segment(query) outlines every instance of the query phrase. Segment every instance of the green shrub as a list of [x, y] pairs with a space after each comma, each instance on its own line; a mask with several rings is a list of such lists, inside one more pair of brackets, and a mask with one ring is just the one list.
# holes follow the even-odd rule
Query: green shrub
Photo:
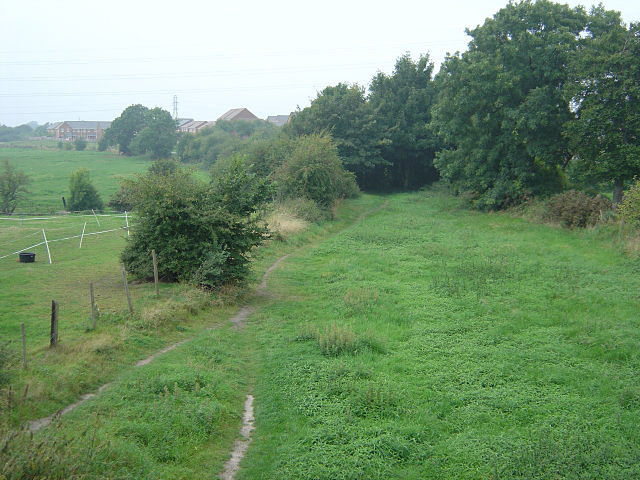
[[281, 201], [277, 204], [278, 208], [288, 213], [294, 217], [312, 223], [319, 223], [327, 220], [330, 216], [330, 212], [326, 210], [321, 209], [314, 201], [307, 198], [288, 198]]
[[329, 209], [337, 199], [357, 196], [358, 188], [353, 174], [344, 169], [338, 156], [337, 148], [329, 135], [313, 135], [297, 137], [294, 141], [293, 149], [281, 167], [275, 172], [274, 177], [280, 199], [291, 198], [307, 198], [314, 201], [323, 209]]
[[103, 203], [96, 189], [92, 183], [90, 177], [89, 169], [83, 168], [73, 172], [70, 178], [70, 198], [69, 207], [71, 211], [99, 210], [103, 210]]
[[571, 190], [551, 197], [547, 203], [546, 215], [546, 219], [559, 222], [566, 227], [571, 228], [583, 228], [597, 224], [612, 207], [611, 201], [599, 195], [592, 197], [582, 192], [574, 190]]
[[151, 173], [139, 178], [133, 186], [133, 206], [140, 215], [140, 219], [122, 254], [122, 259], [129, 271], [142, 278], [151, 279], [153, 271], [150, 251], [155, 248], [158, 259], [159, 276], [166, 281], [186, 281], [209, 287], [215, 287], [226, 283], [242, 281], [248, 273], [249, 252], [263, 240], [267, 231], [261, 224], [258, 210], [269, 198], [267, 182], [248, 172], [240, 162], [235, 162], [213, 182], [208, 185], [193, 178], [189, 172], [178, 170], [173, 175], [155, 175]]
[[640, 226], [640, 179], [638, 179], [629, 189], [625, 194], [622, 202], [618, 208], [619, 213], [622, 219], [626, 222], [633, 225]]
[[64, 150], [64, 142], [62, 141], [58, 141], [57, 143], [57, 147], [62, 150], [63, 148]]
[[119, 190], [115, 192], [108, 202], [108, 206], [113, 209], [120, 212], [129, 211], [133, 209], [134, 196], [135, 182], [130, 179], [125, 179], [121, 182]]
[[332, 357], [344, 354], [356, 354], [365, 350], [377, 353], [385, 353], [386, 349], [382, 343], [376, 339], [368, 337], [358, 338], [351, 328], [340, 326], [333, 322], [322, 330], [306, 332], [299, 336], [297, 340], [304, 341], [313, 338], [315, 338], [323, 355]]
[[79, 138], [75, 140], [74, 143], [75, 150], [80, 151], [81, 151], [85, 150], [87, 146], [87, 142], [86, 140], [82, 138]]
[[64, 150], [73, 150], [74, 146], [71, 142], [64, 142]]

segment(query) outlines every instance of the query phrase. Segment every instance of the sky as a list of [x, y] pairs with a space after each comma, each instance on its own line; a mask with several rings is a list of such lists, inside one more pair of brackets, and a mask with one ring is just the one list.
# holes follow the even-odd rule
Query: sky
[[[139, 103], [149, 107], [161, 107], [173, 113], [173, 96], [177, 96], [179, 117], [213, 121], [230, 108], [246, 107], [260, 118], [287, 113], [307, 106], [325, 86], [346, 82], [366, 86], [377, 71], [391, 73], [396, 59], [408, 51], [414, 58], [427, 53], [438, 67], [448, 52], [464, 51], [469, 39], [464, 28], [473, 28], [505, 6], [507, 0], [396, 1], [304, 1], [241, 1], [193, 0], [186, 2], [158, 0], [47, 1], [33, 0], [26, 2], [0, 0], [0, 124], [14, 126], [33, 121], [42, 123], [67, 120], [113, 120], [129, 105]], [[606, 8], [620, 11], [625, 22], [640, 21], [640, 0], [602, 0]], [[568, 0], [570, 6], [592, 4]]]

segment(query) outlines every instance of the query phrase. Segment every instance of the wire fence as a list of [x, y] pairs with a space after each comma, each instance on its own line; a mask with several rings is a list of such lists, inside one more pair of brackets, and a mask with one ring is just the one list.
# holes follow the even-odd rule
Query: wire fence
[[[81, 248], [85, 237], [100, 235], [120, 231], [125, 231], [129, 237], [131, 226], [130, 221], [131, 217], [128, 212], [111, 214], [91, 212], [90, 214], [72, 215], [55, 215], [43, 217], [29, 217], [23, 218], [13, 217], [0, 217], [0, 234], [7, 232], [7, 237], [4, 238], [0, 235], [0, 260], [13, 256], [44, 245], [46, 249], [49, 263], [52, 263], [49, 245], [54, 243], [79, 239], [78, 247]], [[94, 219], [100, 231], [87, 231], [87, 225], [91, 218]], [[47, 222], [47, 226], [37, 224], [40, 220], [44, 221], [55, 220], [61, 220], [59, 224]], [[113, 226], [114, 221], [125, 224], [117, 227]], [[75, 219], [80, 221], [76, 223], [70, 224]], [[41, 236], [41, 240], [32, 237]], [[104, 224], [106, 220], [106, 225], [101, 224], [101, 219]], [[20, 223], [12, 223], [16, 220]]]

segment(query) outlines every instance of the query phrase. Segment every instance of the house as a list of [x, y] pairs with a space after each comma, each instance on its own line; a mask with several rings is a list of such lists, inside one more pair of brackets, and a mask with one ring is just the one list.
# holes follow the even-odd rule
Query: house
[[178, 118], [176, 121], [176, 125], [177, 131], [180, 131], [180, 128], [187, 123], [192, 122], [195, 120], [191, 118]]
[[207, 127], [213, 126], [216, 122], [208, 121], [199, 121], [191, 120], [178, 125], [177, 130], [179, 132], [192, 133], [196, 133]]
[[110, 121], [65, 121], [55, 123], [48, 129], [56, 139], [73, 141], [77, 139], [82, 138], [90, 142], [95, 142], [101, 139], [106, 129], [108, 129], [111, 123]]
[[266, 121], [276, 125], [277, 126], [282, 126], [288, 123], [290, 119], [291, 115], [290, 114], [288, 115], [282, 115], [268, 116], [266, 120]]
[[50, 135], [55, 136], [56, 130], [56, 129], [65, 122], [53, 122], [55, 123], [47, 124], [47, 131]]
[[241, 120], [258, 120], [258, 117], [252, 113], [246, 108], [235, 108], [237, 109], [232, 109], [228, 111], [219, 117], [218, 120], [230, 121]]

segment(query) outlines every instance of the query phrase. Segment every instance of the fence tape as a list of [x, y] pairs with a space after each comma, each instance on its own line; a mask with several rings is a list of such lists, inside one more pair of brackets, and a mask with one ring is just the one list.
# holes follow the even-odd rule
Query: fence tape
[[[15, 252], [1, 256], [0, 255], [0, 260], [10, 256], [18, 254], [26, 250], [45, 244], [44, 241], [37, 244], [29, 246]], [[95, 235], [112, 232], [120, 230], [127, 230], [127, 226], [113, 229], [97, 232], [85, 233], [84, 236]], [[75, 235], [70, 237], [62, 238], [58, 239], [48, 240], [48, 243], [52, 243], [81, 237], [81, 235]]]

